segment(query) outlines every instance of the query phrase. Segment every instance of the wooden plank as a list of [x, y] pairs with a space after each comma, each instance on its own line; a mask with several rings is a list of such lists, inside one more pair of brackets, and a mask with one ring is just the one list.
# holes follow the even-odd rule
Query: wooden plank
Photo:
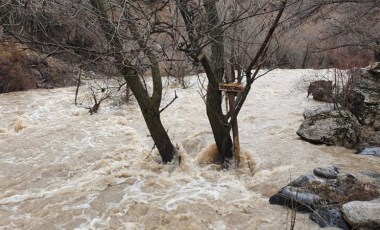
[[243, 92], [244, 88], [244, 86], [242, 84], [238, 83], [220, 83], [219, 86], [219, 90], [223, 91], [232, 92]]

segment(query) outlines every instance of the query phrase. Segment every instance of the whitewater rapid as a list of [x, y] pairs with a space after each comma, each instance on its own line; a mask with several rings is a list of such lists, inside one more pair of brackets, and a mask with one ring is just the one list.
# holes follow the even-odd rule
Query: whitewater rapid
[[[102, 104], [98, 114], [90, 115], [87, 110], [74, 105], [75, 88], [67, 88], [48, 90], [41, 89], [0, 95], [0, 229], [243, 229], [286, 229], [290, 227], [290, 211], [285, 208], [268, 204], [268, 198], [289, 182], [304, 173], [310, 173], [316, 167], [335, 165], [360, 177], [365, 169], [380, 171], [380, 160], [372, 156], [358, 156], [346, 148], [309, 144], [299, 139], [296, 132], [303, 119], [302, 115], [305, 109], [318, 106], [318, 102], [306, 97], [306, 93], [296, 90], [297, 83], [307, 74], [307, 70], [275, 70], [255, 82], [250, 95], [239, 117], [240, 141], [244, 153], [242, 167], [221, 171], [217, 165], [199, 165], [198, 159], [213, 142], [212, 132], [208, 123], [199, 82], [195, 77], [187, 79], [192, 87], [185, 89], [178, 88], [170, 81], [162, 105], [169, 103], [173, 98], [175, 89], [179, 98], [162, 113], [162, 120], [173, 142], [178, 146], [181, 157], [181, 165], [176, 160], [173, 164], [161, 165], [156, 151], [152, 151], [153, 144], [135, 99], [127, 104], [108, 101]], [[309, 220], [307, 215], [297, 214], [296, 229], [320, 229], [317, 225]]]

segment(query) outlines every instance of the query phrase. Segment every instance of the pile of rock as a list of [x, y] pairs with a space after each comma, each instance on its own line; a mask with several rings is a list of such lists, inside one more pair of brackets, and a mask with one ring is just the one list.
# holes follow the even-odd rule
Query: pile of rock
[[[301, 138], [312, 143], [343, 146], [349, 148], [354, 148], [359, 147], [364, 148], [368, 147], [372, 148], [376, 147], [380, 147], [380, 62], [376, 62], [361, 71], [360, 76], [356, 77], [350, 84], [345, 86], [346, 91], [350, 93], [345, 99], [344, 104], [345, 110], [338, 109], [334, 110], [338, 105], [328, 107], [324, 106], [316, 110], [310, 111], [305, 111], [304, 116], [305, 120], [300, 127], [297, 133]], [[321, 92], [325, 92], [325, 98], [330, 97], [332, 83], [325, 81], [322, 85], [321, 81], [311, 82], [308, 93], [316, 91]], [[379, 149], [377, 153], [372, 155], [380, 155]]]
[[380, 193], [379, 189], [376, 185], [359, 181], [353, 174], [341, 173], [337, 167], [328, 167], [326, 168], [316, 168], [313, 175], [303, 175], [287, 185], [269, 199], [270, 203], [289, 207], [301, 212], [310, 212], [310, 219], [317, 223], [322, 227], [337, 227], [343, 229], [350, 229], [354, 227], [357, 229], [380, 229]]

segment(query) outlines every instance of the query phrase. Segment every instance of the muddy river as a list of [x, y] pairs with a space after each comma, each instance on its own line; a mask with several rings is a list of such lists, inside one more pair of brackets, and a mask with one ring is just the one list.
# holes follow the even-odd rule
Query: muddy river
[[[201, 95], [197, 79], [189, 79], [191, 87], [187, 89], [175, 88], [173, 81], [165, 94], [163, 105], [171, 101], [176, 89], [179, 98], [162, 114], [163, 122], [174, 142], [178, 147], [182, 162], [165, 165], [160, 164], [156, 151], [151, 151], [153, 145], [135, 99], [128, 104], [119, 104], [109, 101], [104, 104], [97, 115], [89, 115], [87, 110], [73, 105], [75, 88], [69, 88], [8, 93], [0, 95], [0, 229], [217, 229], [290, 229], [290, 210], [268, 203], [268, 198], [289, 182], [304, 173], [311, 173], [314, 168], [335, 165], [358, 176], [366, 169], [380, 171], [380, 159], [372, 156], [359, 156], [345, 148], [309, 144], [299, 139], [296, 132], [303, 119], [302, 115], [305, 109], [318, 106], [318, 103], [306, 97], [306, 92], [297, 91], [296, 86], [307, 70], [275, 70], [255, 82], [251, 94], [239, 116], [240, 135], [243, 159], [239, 168], [233, 167], [227, 171], [221, 171], [217, 165], [200, 165], [199, 159], [207, 158], [207, 149], [212, 143], [212, 133], [206, 117], [205, 107]], [[308, 219], [307, 215], [297, 214], [296, 229], [320, 229], [317, 225]]]

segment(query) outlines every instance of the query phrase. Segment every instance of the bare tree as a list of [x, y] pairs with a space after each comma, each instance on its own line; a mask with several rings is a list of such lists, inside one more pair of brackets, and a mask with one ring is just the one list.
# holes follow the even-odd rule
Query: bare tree
[[[151, 23], [148, 17], [154, 17], [154, 11], [150, 12], [143, 11], [138, 13], [139, 6], [132, 5], [127, 1], [123, 1], [121, 7], [119, 4], [121, 10], [119, 19], [125, 22], [125, 28], [129, 33], [131, 37], [137, 44], [149, 62], [153, 83], [153, 91], [151, 97], [145, 88], [139, 74], [139, 67], [131, 62], [131, 57], [124, 54], [126, 50], [123, 41], [123, 37], [120, 31], [117, 31], [122, 27], [113, 22], [109, 14], [113, 13], [109, 2], [102, 0], [91, 0], [91, 5], [95, 10], [103, 32], [109, 43], [115, 63], [120, 72], [124, 77], [137, 100], [142, 112], [144, 118], [155, 144], [158, 149], [164, 163], [166, 163], [172, 160], [175, 153], [174, 147], [165, 129], [162, 124], [160, 117], [160, 108], [162, 96], [162, 82], [159, 67], [159, 63], [151, 46], [149, 46], [148, 41], [140, 31], [137, 22], [139, 16], [145, 16], [143, 23], [147, 24]], [[132, 9], [137, 9], [135, 16], [132, 12]], [[147, 16], [144, 15], [151, 14]]]
[[[282, 1], [277, 4], [273, 4], [272, 1], [257, 1], [255, 4], [248, 1], [241, 1], [245, 3], [233, 3], [218, 1], [206, 0], [202, 2], [177, 0], [176, 2], [183, 20], [186, 26], [187, 35], [182, 37], [183, 41], [180, 48], [190, 57], [195, 61], [201, 64], [207, 76], [208, 80], [206, 104], [207, 114], [213, 133], [216, 144], [220, 155], [221, 163], [226, 168], [234, 153], [238, 162], [239, 149], [238, 142], [237, 117], [250, 91], [252, 83], [259, 77], [259, 70], [263, 66], [270, 42], [279, 23], [288, 1]], [[253, 54], [244, 53], [239, 56], [232, 52], [229, 58], [226, 55], [226, 42], [227, 30], [236, 26], [250, 18], [258, 18], [263, 15], [265, 19], [258, 29], [249, 34], [258, 41]], [[238, 86], [237, 92], [229, 95], [229, 111], [223, 113], [222, 102], [222, 92], [219, 87], [221, 83], [232, 83], [236, 81], [238, 85], [241, 83], [243, 75], [245, 76], [245, 87]], [[241, 46], [236, 37], [231, 37], [233, 47]], [[234, 146], [230, 133], [233, 126], [234, 133]], [[225, 68], [228, 62], [230, 72], [226, 73]], [[254, 45], [247, 46], [245, 41], [245, 47], [240, 48], [252, 47]], [[235, 76], [236, 69], [238, 76]]]
[[[275, 1], [263, 0], [254, 2], [246, 1], [230, 2], [210, 0], [198, 1], [164, 1], [146, 4], [138, 1], [116, 0], [88, 0], [90, 1], [73, 2], [69, 1], [55, 2], [24, 1], [12, 2], [6, 18], [11, 21], [23, 15], [31, 19], [5, 27], [6, 31], [20, 41], [42, 49], [50, 55], [55, 52], [59, 53], [63, 50], [74, 55], [93, 61], [104, 57], [113, 64], [126, 81], [138, 102], [149, 130], [164, 162], [172, 161], [175, 150], [160, 120], [162, 89], [160, 65], [169, 56], [169, 52], [184, 52], [193, 62], [201, 65], [208, 78], [206, 105], [208, 117], [221, 158], [221, 164], [226, 166], [235, 153], [237, 161], [239, 152], [238, 140], [237, 117], [251, 88], [251, 84], [260, 76], [259, 71], [269, 56], [268, 49], [288, 1]], [[223, 93], [219, 88], [221, 83], [229, 83], [241, 85], [244, 80], [244, 87], [240, 86], [239, 92], [228, 92], [229, 111], [222, 111]], [[146, 88], [143, 76], [147, 69], [151, 72], [153, 89], [150, 93]], [[240, 36], [237, 33], [247, 22], [253, 29]], [[82, 34], [71, 27], [86, 27], [87, 33]], [[234, 144], [230, 134], [233, 126]], [[67, 34], [67, 37], [60, 37], [56, 34]], [[228, 65], [229, 70], [227, 75], [225, 69]], [[164, 12], [170, 17], [162, 17]]]
[[[135, 97], [139, 105], [152, 138], [161, 156], [164, 163], [171, 161], [175, 153], [175, 149], [161, 121], [160, 114], [161, 109], [162, 87], [161, 76], [158, 55], [159, 51], [154, 48], [158, 45], [155, 27], [155, 21], [158, 17], [158, 12], [167, 4], [150, 6], [138, 1], [99, 0], [79, 1], [44, 1], [23, 0], [19, 1], [2, 1], [1, 18], [6, 32], [18, 41], [49, 55], [59, 55], [63, 58], [83, 60], [96, 63], [103, 61], [110, 62], [124, 78]], [[143, 76], [148, 69], [152, 77], [152, 92], [147, 88]], [[103, 98], [94, 97], [95, 105], [90, 109], [94, 110]]]
[[[321, 58], [324, 53], [324, 60], [326, 68], [332, 66], [348, 68], [356, 66], [359, 64], [366, 64], [371, 60], [377, 60], [376, 54], [378, 47], [377, 45], [380, 41], [380, 2], [377, 0], [364, 0], [360, 1], [342, 0], [314, 1], [306, 1], [299, 9], [299, 12], [296, 18], [303, 25], [310, 27], [310, 23], [314, 25], [313, 29], [318, 31], [317, 40], [313, 41], [307, 39], [311, 53], [318, 53]], [[362, 63], [363, 58], [367, 63]]]
[[[233, 156], [239, 161], [239, 143], [237, 118], [251, 89], [251, 85], [264, 74], [259, 71], [264, 67], [272, 68], [278, 66], [279, 60], [285, 56], [280, 54], [281, 36], [289, 27], [295, 27], [312, 18], [322, 18], [330, 24], [334, 24], [335, 28], [348, 28], [359, 36], [360, 26], [353, 26], [340, 18], [337, 24], [337, 10], [352, 9], [357, 3], [364, 8], [356, 16], [365, 14], [365, 7], [380, 8], [377, 0], [352, 1], [346, 0], [311, 1], [291, 0], [226, 1], [216, 0], [188, 0], [144, 1], [118, 0], [48, 1], [18, 0], [20, 1], [1, 1], [0, 16], [4, 32], [21, 42], [48, 55], [61, 55], [62, 58], [84, 60], [95, 63], [110, 62], [125, 80], [136, 99], [140, 107], [149, 131], [162, 158], [165, 163], [173, 160], [175, 149], [161, 121], [160, 117], [167, 105], [161, 105], [163, 87], [162, 80], [163, 64], [168, 61], [173, 63], [173, 57], [182, 57], [180, 52], [185, 53], [188, 59], [196, 65], [201, 65], [208, 79], [206, 102], [207, 114], [223, 166], [227, 166]], [[380, 36], [374, 32], [361, 37], [367, 44]], [[152, 90], [147, 88], [144, 75], [152, 75]], [[344, 36], [343, 29], [336, 29], [333, 37]], [[227, 111], [223, 106], [223, 96], [227, 97]], [[311, 51], [307, 50], [303, 59], [307, 59]], [[339, 43], [334, 43], [334, 48], [339, 47]], [[378, 23], [374, 23], [372, 27], [377, 28]], [[350, 11], [344, 11], [345, 16]]]

